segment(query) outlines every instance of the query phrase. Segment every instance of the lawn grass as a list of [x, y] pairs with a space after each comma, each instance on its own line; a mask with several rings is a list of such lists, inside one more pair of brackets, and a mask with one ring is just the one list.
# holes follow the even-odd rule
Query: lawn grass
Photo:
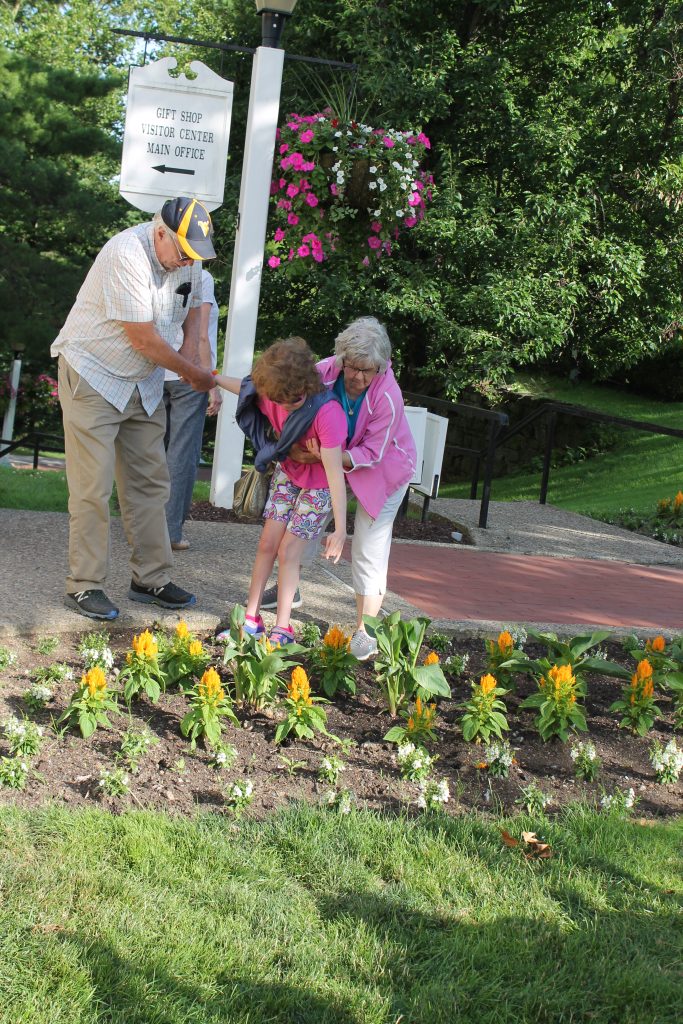
[[[519, 819], [499, 823], [479, 816], [383, 817], [357, 810], [346, 818], [312, 807], [296, 807], [259, 822], [236, 824], [214, 815], [188, 820], [143, 811], [111, 816], [102, 812], [0, 810], [0, 860], [4, 885], [0, 916], [1, 1024], [291, 1024], [453, 1024], [562, 1024], [589, 1020], [594, 1024], [668, 1024], [680, 1019], [680, 822], [636, 824], [574, 806], [552, 821]], [[529, 825], [541, 831], [557, 853], [552, 860], [532, 863], [501, 843], [500, 824], [516, 834]]]
[[[683, 439], [640, 433], [622, 427], [621, 441], [615, 449], [584, 461], [551, 469], [547, 501], [552, 504], [584, 514], [611, 515], [627, 507], [643, 513], [654, 512], [659, 498], [674, 496], [683, 486]], [[586, 384], [575, 387], [567, 382], [543, 378], [521, 379], [518, 390], [523, 393], [578, 405], [609, 414], [683, 429], [683, 403], [665, 403], [611, 388]], [[538, 500], [542, 471], [536, 470], [496, 478], [492, 484], [491, 497], [494, 501]], [[440, 497], [469, 498], [469, 483], [441, 485]]]

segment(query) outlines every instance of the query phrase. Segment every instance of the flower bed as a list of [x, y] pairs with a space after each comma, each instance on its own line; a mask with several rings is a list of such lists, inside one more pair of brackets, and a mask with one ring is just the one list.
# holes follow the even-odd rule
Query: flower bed
[[[346, 665], [340, 631], [330, 633], [330, 656], [319, 657], [322, 647], [309, 623], [309, 647], [290, 659], [302, 675], [292, 678], [291, 667], [270, 679], [274, 700], [257, 710], [247, 704], [234, 706], [233, 672], [222, 664], [223, 648], [185, 633], [181, 639], [197, 663], [185, 662], [175, 637], [150, 639], [114, 632], [98, 653], [90, 643], [64, 641], [51, 665], [30, 641], [12, 645], [17, 660], [5, 663], [0, 676], [0, 757], [7, 777], [0, 788], [0, 801], [32, 807], [55, 799], [78, 806], [97, 798], [112, 807], [124, 802], [191, 813], [199, 806], [224, 813], [264, 812], [296, 798], [319, 802], [339, 810], [358, 804], [380, 809], [430, 809], [448, 799], [446, 809], [529, 806], [538, 814], [579, 798], [623, 814], [635, 800], [640, 814], [681, 812], [680, 787], [672, 779], [681, 766], [680, 743], [673, 732], [676, 695], [660, 686], [654, 727], [641, 737], [620, 725], [620, 714], [609, 710], [638, 675], [637, 667], [644, 659], [613, 645], [605, 653], [623, 668], [624, 681], [592, 669], [585, 696], [580, 696], [589, 730], [566, 742], [542, 740], [534, 723], [536, 708], [525, 712], [523, 705], [539, 688], [537, 677], [518, 672], [514, 689], [502, 687], [507, 727], [502, 740], [494, 734], [480, 744], [463, 740], [464, 706], [478, 687], [485, 699], [494, 692], [486, 679], [493, 652], [476, 639], [452, 641], [429, 632], [415, 664], [430, 669], [442, 667], [453, 696], [418, 702], [408, 698], [394, 720], [383, 710], [374, 665]], [[106, 711], [110, 727], [97, 726], [86, 740], [80, 735], [78, 720], [68, 713], [75, 700], [93, 699], [97, 710], [114, 697], [123, 712], [122, 676], [135, 660], [145, 655], [167, 669], [172, 659], [176, 681], [154, 701], [143, 689], [131, 701], [131, 715]], [[281, 729], [288, 715], [296, 725], [298, 707], [325, 712], [306, 720], [311, 732]], [[211, 703], [221, 721], [220, 735], [205, 729], [201, 710]], [[656, 677], [666, 653], [655, 639], [647, 651]], [[337, 688], [325, 701], [321, 673], [325, 667], [336, 672]], [[512, 653], [506, 633], [491, 641], [498, 652]], [[543, 659], [544, 648], [531, 645], [524, 653], [533, 660]], [[26, 768], [12, 773], [18, 754]], [[561, 679], [557, 688], [564, 693], [569, 681]], [[387, 736], [398, 729], [395, 743]]]
[[355, 121], [342, 121], [327, 111], [307, 116], [292, 113], [278, 132], [277, 152], [271, 189], [275, 229], [267, 248], [270, 270], [301, 272], [308, 266], [320, 264], [335, 254], [349, 255], [359, 264], [369, 266], [370, 262], [389, 255], [401, 232], [415, 228], [423, 218], [432, 196], [433, 176], [421, 167], [430, 144], [423, 132], [376, 129]]

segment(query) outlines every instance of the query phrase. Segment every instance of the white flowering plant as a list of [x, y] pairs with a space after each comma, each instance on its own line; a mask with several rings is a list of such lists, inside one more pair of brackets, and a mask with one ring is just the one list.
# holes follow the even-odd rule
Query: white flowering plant
[[212, 755], [209, 762], [210, 766], [218, 771], [226, 770], [232, 767], [237, 759], [238, 751], [233, 745], [218, 741], [212, 749]]
[[79, 643], [78, 652], [84, 664], [86, 670], [95, 667], [100, 667], [106, 672], [110, 671], [114, 664], [114, 657], [109, 645], [110, 639], [106, 630], [85, 634]]
[[401, 778], [408, 781], [422, 781], [428, 778], [438, 757], [429, 755], [425, 748], [409, 742], [398, 745], [396, 756]]
[[34, 682], [24, 693], [24, 701], [29, 711], [34, 713], [40, 711], [49, 703], [53, 700], [54, 694], [50, 687], [40, 682]]
[[271, 189], [275, 229], [268, 246], [268, 265], [273, 271], [300, 273], [331, 258], [335, 253], [352, 252], [361, 266], [389, 256], [401, 233], [416, 227], [424, 217], [433, 192], [433, 176], [421, 167], [431, 143], [422, 131], [375, 128], [356, 120], [337, 117], [330, 108], [312, 115], [290, 114], [278, 131]]
[[450, 791], [446, 778], [439, 781], [427, 779], [420, 782], [419, 791], [417, 799], [417, 805], [420, 809], [427, 810], [435, 810], [441, 807], [450, 800]]
[[158, 744], [160, 740], [145, 726], [142, 730], [129, 729], [124, 732], [121, 741], [120, 749], [115, 758], [122, 761], [132, 773], [137, 773], [140, 761], [151, 751], [152, 747]]
[[504, 778], [508, 777], [511, 766], [516, 763], [513, 750], [509, 742], [504, 739], [500, 739], [487, 744], [484, 749], [484, 757], [482, 762], [480, 762], [481, 767], [486, 769], [491, 776], [495, 777]]
[[104, 769], [101, 770], [98, 782], [98, 788], [106, 795], [112, 797], [118, 797], [126, 795], [130, 792], [129, 779], [128, 775], [123, 767], [119, 766], [110, 770]]
[[678, 747], [676, 739], [672, 738], [667, 744], [663, 745], [655, 740], [650, 749], [650, 762], [655, 771], [657, 782], [661, 784], [674, 784], [678, 782], [679, 776], [683, 768], [683, 750]]
[[514, 802], [526, 811], [528, 815], [533, 816], [544, 814], [546, 808], [552, 801], [550, 796], [534, 783], [531, 783], [526, 786], [520, 788], [520, 795]]
[[253, 784], [249, 779], [244, 779], [233, 782], [227, 789], [226, 794], [226, 805], [237, 818], [249, 805], [253, 799]]
[[627, 817], [639, 801], [632, 786], [626, 791], [622, 790], [617, 787], [611, 795], [604, 792], [599, 804], [605, 812], [611, 814], [622, 817]]
[[14, 664], [16, 660], [16, 656], [6, 645], [0, 645], [0, 673]]
[[317, 776], [319, 781], [328, 783], [335, 786], [341, 772], [345, 771], [347, 767], [343, 761], [335, 755], [327, 755], [323, 757], [319, 766]]
[[324, 804], [329, 808], [335, 810], [341, 815], [348, 815], [352, 808], [352, 804], [355, 799], [355, 795], [350, 789], [344, 789], [340, 790], [330, 790], [325, 793], [323, 799]]
[[11, 715], [3, 722], [2, 729], [4, 736], [8, 743], [9, 751], [12, 756], [31, 757], [38, 753], [42, 742], [43, 729], [28, 719], [19, 719], [15, 716]]
[[11, 789], [21, 790], [25, 787], [29, 772], [29, 766], [28, 762], [19, 756], [11, 757], [3, 757], [0, 757], [0, 787], [13, 788]]
[[599, 773], [601, 765], [601, 760], [598, 756], [594, 745], [590, 740], [580, 741], [575, 739], [572, 743], [570, 750], [570, 756], [574, 764], [574, 770], [576, 778], [582, 780], [590, 782], [595, 781]]

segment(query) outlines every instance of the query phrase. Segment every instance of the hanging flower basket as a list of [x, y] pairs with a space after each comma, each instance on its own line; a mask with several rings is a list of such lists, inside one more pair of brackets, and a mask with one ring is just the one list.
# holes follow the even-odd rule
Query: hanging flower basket
[[354, 121], [342, 122], [328, 110], [314, 115], [291, 114], [279, 131], [271, 190], [275, 228], [268, 246], [268, 266], [275, 270], [301, 273], [308, 266], [322, 263], [333, 255], [350, 255], [356, 262], [368, 266], [371, 260], [390, 255], [394, 244], [402, 231], [414, 229], [422, 220], [432, 195], [433, 177], [421, 167], [431, 143], [422, 132], [378, 129]]

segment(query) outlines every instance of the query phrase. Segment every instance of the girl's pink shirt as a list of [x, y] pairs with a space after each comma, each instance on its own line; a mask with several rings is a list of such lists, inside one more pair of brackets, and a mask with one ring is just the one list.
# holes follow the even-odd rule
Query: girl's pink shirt
[[[345, 446], [347, 434], [346, 416], [340, 404], [336, 400], [328, 402], [320, 408], [309, 429], [299, 440], [300, 445], [310, 438], [316, 438], [321, 448], [333, 448]], [[329, 483], [322, 463], [301, 464], [287, 457], [281, 464], [283, 470], [291, 482], [297, 486], [307, 489], [327, 488]], [[284, 407], [264, 397], [258, 396], [258, 407], [279, 435], [289, 413]]]

